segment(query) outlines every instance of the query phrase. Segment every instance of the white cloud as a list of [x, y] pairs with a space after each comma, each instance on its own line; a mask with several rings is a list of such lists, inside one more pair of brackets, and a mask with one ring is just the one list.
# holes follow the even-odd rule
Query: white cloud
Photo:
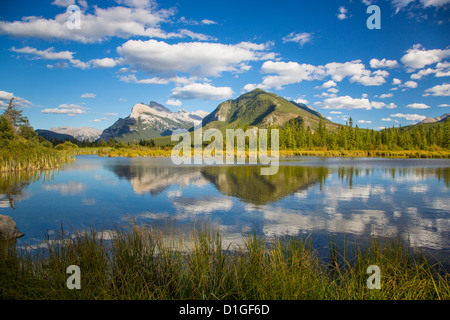
[[149, 73], [154, 74], [164, 74], [171, 75], [182, 72], [185, 73], [190, 72], [195, 75], [200, 76], [217, 76], [224, 72], [240, 72], [247, 62], [266, 59], [274, 57], [274, 54], [269, 54], [265, 51], [267, 46], [247, 42], [243, 42], [235, 45], [228, 45], [217, 43], [193, 42], [185, 43], [169, 44], [162, 41], [150, 40], [146, 41], [138, 40], [129, 40], [121, 46], [117, 48], [118, 53], [122, 56], [123, 63], [129, 64]]
[[428, 93], [425, 93], [424, 96], [432, 95], [433, 96], [450, 96], [450, 85], [449, 83], [445, 83], [441, 85], [437, 85], [424, 91]]
[[302, 81], [307, 80], [321, 79], [325, 75], [323, 68], [318, 67], [308, 64], [299, 64], [296, 62], [283, 62], [265, 61], [261, 68], [261, 73], [272, 74], [277, 74], [273, 75], [265, 76], [261, 85], [257, 86], [263, 89], [268, 89], [272, 88], [281, 89], [285, 85], [302, 82]]
[[205, 41], [214, 41], [218, 39], [215, 37], [199, 33], [197, 33], [187, 29], [180, 29], [179, 32], [180, 35], [184, 36], [189, 37], [194, 40]]
[[55, 52], [53, 47], [44, 50], [40, 50], [28, 46], [23, 48], [18, 49], [13, 46], [10, 50], [14, 52], [23, 54], [32, 55], [33, 59], [56, 60], [67, 60], [67, 62], [59, 62], [53, 65], [49, 64], [48, 63], [47, 68], [52, 69], [55, 67], [58, 68], [68, 68], [69, 66], [68, 62], [69, 62], [74, 67], [82, 69], [88, 69], [92, 66], [99, 68], [109, 68], [114, 67], [118, 64], [117, 60], [111, 58], [93, 59], [87, 62], [84, 62], [74, 58], [74, 52], [67, 51]]
[[316, 89], [323, 88], [328, 88], [337, 86], [336, 82], [332, 80], [328, 80], [330, 81], [325, 81], [327, 82], [323, 83], [323, 85], [319, 87], [315, 87]]
[[348, 18], [347, 14], [348, 10], [343, 6], [342, 6], [340, 7], [339, 7], [337, 16], [339, 20], [343, 20]]
[[89, 120], [89, 122], [98, 122], [107, 121], [110, 119], [106, 118], [97, 118], [99, 119]]
[[340, 111], [330, 111], [330, 114], [342, 114], [342, 112]]
[[66, 8], [71, 5], [75, 4], [75, 0], [55, 0], [50, 4], [55, 5], [61, 7], [66, 7]]
[[323, 66], [316, 66], [308, 64], [300, 64], [296, 62], [266, 61], [261, 68], [261, 72], [274, 75], [265, 76], [262, 83], [255, 86], [264, 89], [268, 89], [275, 88], [279, 90], [284, 86], [290, 84], [299, 83], [303, 81], [320, 80], [327, 76], [332, 77], [332, 82], [327, 81], [326, 86], [334, 84], [341, 81], [345, 78], [348, 78], [350, 82], [356, 82], [366, 86], [379, 86], [386, 82], [385, 78], [390, 74], [384, 70], [377, 70], [373, 72], [366, 69], [359, 59], [348, 62], [343, 63], [333, 62], [329, 63]]
[[180, 100], [174, 99], [168, 99], [166, 102], [167, 105], [176, 106], [178, 107], [182, 105], [182, 102]]
[[450, 56], [450, 49], [443, 50], [439, 49], [426, 50], [421, 44], [415, 44], [412, 49], [408, 49], [406, 54], [402, 56], [400, 60], [408, 69], [408, 71], [412, 72], [416, 69], [421, 69], [428, 65], [436, 63]]
[[436, 78], [437, 77], [443, 77], [450, 76], [450, 62], [447, 62], [443, 61], [445, 62], [440, 62], [436, 64], [436, 68], [434, 69], [430, 68], [419, 70], [417, 73], [411, 74], [411, 79], [419, 80], [423, 77], [434, 73]]
[[392, 93], [388, 93], [386, 94], [382, 94], [378, 97], [383, 99], [385, 98], [389, 98], [394, 96], [393, 95]]
[[423, 115], [413, 114], [406, 114], [398, 113], [396, 114], [391, 114], [390, 117], [399, 118], [404, 118], [409, 121], [421, 121], [425, 119], [427, 117]]
[[115, 59], [109, 58], [104, 58], [100, 59], [94, 59], [90, 60], [90, 62], [94, 67], [99, 68], [111, 68], [116, 66], [117, 65], [117, 61]]
[[374, 108], [376, 109], [380, 109], [386, 106], [386, 104], [382, 102], [373, 102], [375, 101], [370, 102], [367, 98], [353, 98], [349, 96], [340, 96], [338, 97], [334, 97], [328, 98], [321, 102], [313, 103], [316, 105], [324, 109], [341, 109], [345, 110], [360, 109], [370, 110]]
[[386, 108], [391, 109], [397, 108], [397, 105], [393, 103], [390, 103], [390, 104], [386, 106]]
[[21, 97], [15, 96], [11, 93], [6, 91], [1, 91], [0, 89], [0, 106], [2, 109], [8, 106], [9, 105], [9, 101], [14, 97], [14, 99], [13, 103], [17, 106], [25, 108], [29, 108], [34, 105], [33, 104], [33, 103], [26, 99]]
[[305, 32], [296, 34], [297, 33], [293, 32], [288, 35], [282, 38], [283, 42], [283, 43], [290, 42], [294, 42], [299, 43], [300, 46], [302, 46], [308, 42], [310, 42], [312, 39], [313, 33], [309, 33]]
[[398, 62], [395, 60], [388, 60], [384, 58], [381, 60], [376, 59], [372, 59], [371, 58], [370, 63], [371, 68], [377, 69], [382, 68], [395, 68], [399, 66]]
[[95, 98], [96, 96], [95, 94], [91, 93], [85, 93], [81, 95], [81, 98]]
[[416, 88], [418, 85], [418, 83], [414, 81], [406, 81], [403, 86], [410, 88]]
[[301, 104], [305, 104], [306, 105], [308, 104], [308, 100], [301, 98], [297, 98], [299, 99], [295, 99], [294, 102]]
[[413, 103], [411, 104], [406, 105], [406, 108], [417, 109], [427, 109], [431, 107], [423, 103]]
[[28, 46], [23, 48], [18, 49], [14, 47], [13, 46], [10, 50], [17, 53], [28, 54], [46, 60], [69, 60], [73, 59], [73, 55], [74, 53], [69, 51], [55, 52], [53, 47], [51, 47], [45, 50], [39, 50]]
[[[94, 5], [94, 13], [90, 13], [82, 12], [81, 19], [81, 28], [72, 30], [66, 27], [66, 21], [69, 14], [65, 12], [56, 15], [54, 19], [47, 19], [35, 16], [25, 17], [18, 21], [9, 22], [5, 21], [0, 21], [0, 34], [5, 34], [18, 37], [68, 40], [86, 43], [90, 43], [103, 41], [111, 37], [129, 38], [133, 36], [139, 36], [164, 39], [185, 37], [187, 33], [175, 32], [167, 33], [160, 28], [161, 23], [170, 21], [170, 17], [174, 15], [174, 10], [157, 10], [155, 6], [147, 8], [140, 5], [136, 5], [131, 7], [117, 6], [106, 8], [101, 8]], [[152, 4], [151, 2], [141, 1], [125, 1], [128, 2], [139, 2]]]
[[233, 94], [233, 90], [229, 87], [215, 87], [207, 83], [199, 84], [201, 83], [192, 83], [194, 84], [189, 84], [183, 87], [177, 87], [172, 90], [171, 97], [184, 100], [191, 99], [217, 100], [224, 100], [230, 98]]
[[441, 104], [436, 107], [450, 107], [450, 104]]
[[335, 88], [331, 88], [327, 89], [328, 92], [333, 93], [335, 94], [339, 92], [339, 89]]
[[400, 10], [409, 5], [409, 3], [416, 1], [414, 0], [392, 0], [391, 2], [394, 7], [396, 10], [395, 14], [396, 13], [397, 14]]
[[370, 124], [373, 122], [369, 120], [359, 120], [356, 122], [364, 124]]
[[420, 1], [425, 8], [432, 6], [436, 7], [440, 7], [450, 3], [450, 0], [420, 0]]
[[9, 99], [13, 98], [13, 93], [8, 92], [4, 91], [0, 91], [0, 99], [3, 100], [11, 100]]
[[86, 108], [78, 105], [72, 104], [62, 104], [57, 107], [59, 108], [48, 108], [41, 110], [42, 113], [51, 114], [65, 114], [70, 116], [74, 116], [86, 113]]
[[202, 24], [209, 25], [216, 24], [218, 23], [212, 20], [206, 19], [204, 19], [200, 22], [202, 22]]
[[118, 4], [122, 4], [130, 7], [143, 8], [151, 8], [155, 6], [155, 4], [153, 0], [117, 0], [116, 1]]
[[388, 117], [389, 118], [383, 118], [380, 120], [385, 121], [394, 121], [394, 120]]
[[368, 86], [377, 86], [381, 85], [386, 82], [385, 78], [390, 74], [384, 70], [377, 70], [373, 72], [364, 68], [366, 67], [361, 62], [361, 60], [355, 60], [350, 62], [340, 63], [334, 62], [326, 64], [325, 67], [327, 71], [327, 74], [331, 76], [333, 80], [340, 82], [343, 78], [348, 77], [351, 82], [357, 82], [363, 85]]
[[402, 81], [400, 79], [396, 78], [394, 78], [392, 82], [393, 85], [398, 85], [402, 83]]

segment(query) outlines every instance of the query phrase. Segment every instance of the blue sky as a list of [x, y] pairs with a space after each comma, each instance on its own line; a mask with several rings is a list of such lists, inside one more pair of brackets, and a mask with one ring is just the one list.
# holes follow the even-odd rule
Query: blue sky
[[[35, 129], [45, 129], [61, 126], [107, 128], [119, 118], [128, 116], [134, 103], [156, 101], [175, 111], [179, 109], [213, 111], [219, 103], [256, 88], [261, 88], [289, 99], [305, 103], [337, 123], [345, 124], [349, 117], [362, 128], [379, 128], [415, 123], [426, 117], [435, 117], [450, 112], [450, 0], [387, 0], [313, 1], [280, 0], [276, 1], [214, 0], [109, 0], [105, 1], [77, 0], [23, 1], [1, 1], [0, 8], [0, 68], [0, 108], [4, 108], [13, 95]], [[376, 5], [380, 10], [381, 29], [369, 29], [366, 23], [371, 14], [366, 12], [369, 5]], [[67, 12], [67, 7], [76, 4], [80, 12]]]

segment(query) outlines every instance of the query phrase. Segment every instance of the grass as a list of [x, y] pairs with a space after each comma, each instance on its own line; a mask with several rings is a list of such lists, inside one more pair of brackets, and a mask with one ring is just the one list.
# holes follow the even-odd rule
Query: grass
[[[279, 150], [279, 156], [282, 157], [307, 156], [328, 157], [375, 157], [398, 158], [425, 158], [446, 159], [450, 159], [450, 151], [446, 150], [374, 150], [330, 150], [318, 149], [316, 150]], [[168, 147], [149, 147], [139, 146], [128, 146], [120, 148], [108, 147], [82, 148], [72, 151], [78, 154], [93, 154], [105, 157], [170, 157], [172, 150]], [[246, 152], [246, 156], [248, 159], [248, 149]], [[194, 155], [193, 148], [190, 152]]]
[[[73, 236], [60, 239], [56, 241], [47, 240], [46, 245], [34, 250], [21, 250], [13, 245], [2, 244], [0, 256], [0, 299], [122, 299], [140, 299], [247, 300], [334, 299], [338, 300], [361, 299], [414, 299], [450, 299], [449, 276], [439, 263], [434, 263], [424, 254], [410, 248], [407, 243], [397, 239], [381, 238], [371, 238], [366, 245], [345, 242], [341, 245], [331, 238], [328, 258], [320, 258], [309, 237], [298, 237], [265, 239], [255, 234], [249, 234], [243, 244], [225, 244], [219, 232], [205, 227], [191, 230], [183, 236], [173, 232], [168, 235], [160, 229], [149, 226], [133, 224], [108, 233], [115, 235], [108, 241], [92, 228], [88, 230], [74, 232]], [[78, 265], [81, 271], [81, 290], [69, 290], [66, 286], [68, 275], [65, 270], [71, 265]], [[366, 271], [369, 265], [378, 265], [381, 270], [381, 289], [369, 290], [367, 286], [368, 275]]]
[[73, 160], [73, 153], [69, 151], [59, 151], [52, 148], [44, 146], [34, 141], [26, 141], [24, 138], [19, 140], [11, 141], [1, 147], [0, 156], [0, 172], [38, 171], [43, 170], [56, 169], [61, 167], [65, 163]]

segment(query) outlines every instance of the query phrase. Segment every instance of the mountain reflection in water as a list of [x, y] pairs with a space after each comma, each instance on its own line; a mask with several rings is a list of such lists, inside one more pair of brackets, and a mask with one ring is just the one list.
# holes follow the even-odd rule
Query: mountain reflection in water
[[361, 238], [369, 234], [382, 234], [399, 236], [415, 245], [448, 253], [450, 249], [450, 204], [449, 200], [450, 168], [449, 161], [373, 159], [326, 159], [281, 161], [277, 175], [260, 176], [260, 167], [251, 165], [195, 166], [174, 166], [169, 159], [127, 158], [102, 158], [90, 156], [80, 156], [75, 163], [61, 170], [44, 174], [2, 174], [0, 186], [0, 214], [12, 216], [20, 230], [27, 235], [18, 241], [39, 242], [46, 233], [55, 234], [62, 226], [87, 226], [93, 223], [104, 228], [133, 221], [162, 225], [172, 223], [187, 228], [203, 220], [221, 230], [225, 240], [240, 242], [245, 231], [254, 230], [266, 236], [313, 234], [328, 240], [329, 236], [350, 235]]

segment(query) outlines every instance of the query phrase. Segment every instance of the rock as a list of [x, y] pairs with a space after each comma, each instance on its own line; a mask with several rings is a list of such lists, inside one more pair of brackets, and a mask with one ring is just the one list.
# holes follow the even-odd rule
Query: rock
[[17, 227], [15, 222], [11, 217], [3, 215], [0, 215], [0, 239], [3, 240], [7, 240], [20, 238], [24, 236], [24, 233], [20, 232]]

